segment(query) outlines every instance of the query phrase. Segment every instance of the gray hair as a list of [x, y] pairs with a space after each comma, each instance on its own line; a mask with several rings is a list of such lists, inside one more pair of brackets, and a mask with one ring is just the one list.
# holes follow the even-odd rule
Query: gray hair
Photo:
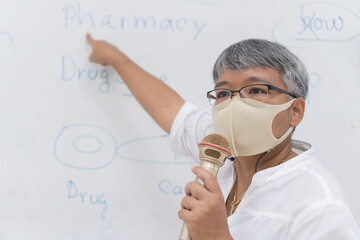
[[306, 98], [308, 91], [309, 77], [305, 65], [291, 52], [283, 46], [277, 43], [266, 40], [258, 39], [249, 39], [247, 40], [241, 41], [230, 46], [222, 52], [215, 63], [213, 70], [213, 77], [215, 84], [221, 74], [222, 67], [233, 72], [240, 72], [244, 70], [251, 69], [268, 67], [278, 71], [281, 75], [282, 79], [286, 86], [288, 91], [304, 99]]

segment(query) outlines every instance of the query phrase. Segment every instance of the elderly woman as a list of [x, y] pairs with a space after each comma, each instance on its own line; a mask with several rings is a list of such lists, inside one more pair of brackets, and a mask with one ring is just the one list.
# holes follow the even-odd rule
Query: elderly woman
[[207, 171], [199, 167], [193, 167], [192, 171], [204, 182], [204, 186], [194, 181], [185, 186], [186, 195], [182, 200], [179, 216], [186, 224], [192, 240], [201, 239], [292, 239], [324, 239], [360, 239], [359, 229], [347, 205], [339, 185], [332, 175], [327, 172], [315, 158], [310, 144], [292, 139], [292, 134], [295, 128], [302, 120], [305, 109], [305, 100], [308, 89], [308, 75], [302, 62], [288, 50], [279, 44], [264, 40], [252, 39], [239, 42], [227, 48], [216, 61], [213, 71], [215, 88], [206, 94], [213, 107], [212, 115], [190, 102], [186, 102], [175, 92], [162, 82], [143, 70], [114, 46], [104, 41], [95, 41], [89, 34], [87, 38], [93, 49], [90, 61], [113, 66], [139, 102], [152, 117], [170, 136], [173, 149], [198, 161], [198, 143], [208, 134], [214, 132], [225, 136], [229, 141], [233, 158], [220, 169], [217, 179]]

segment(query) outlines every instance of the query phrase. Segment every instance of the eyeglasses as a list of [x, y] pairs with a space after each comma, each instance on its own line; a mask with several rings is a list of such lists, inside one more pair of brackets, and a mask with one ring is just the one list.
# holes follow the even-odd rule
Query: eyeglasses
[[234, 95], [234, 93], [239, 93], [240, 98], [247, 98], [255, 100], [262, 102], [266, 102], [266, 99], [267, 101], [269, 95], [269, 91], [272, 90], [282, 93], [286, 94], [294, 98], [299, 98], [296, 95], [284, 90], [271, 85], [265, 84], [252, 84], [254, 85], [249, 85], [241, 88], [241, 89], [235, 91], [228, 89], [215, 89], [208, 92], [207, 93], [207, 98], [208, 98], [211, 105], [214, 106], [221, 103], [222, 102], [232, 98]]

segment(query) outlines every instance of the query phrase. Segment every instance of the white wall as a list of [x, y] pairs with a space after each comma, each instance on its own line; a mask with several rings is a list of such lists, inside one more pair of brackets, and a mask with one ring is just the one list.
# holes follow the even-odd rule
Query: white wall
[[[175, 89], [186, 99], [193, 101], [209, 109], [205, 93], [213, 87], [211, 76], [212, 65], [221, 51], [234, 42], [248, 38], [263, 38], [278, 41], [287, 46], [305, 62], [311, 76], [306, 116], [295, 137], [311, 142], [316, 150], [316, 155], [338, 179], [342, 184], [356, 218], [360, 223], [360, 176], [358, 172], [360, 165], [360, 60], [360, 1], [346, 0], [341, 3], [296, 1], [178, 0], [87, 1], [3, 0], [0, 4], [0, 101], [0, 239], [177, 239], [182, 224], [177, 215], [185, 184], [194, 178], [190, 172], [191, 160], [177, 155], [171, 151], [167, 136], [151, 119], [137, 103], [121, 80], [111, 68], [89, 63], [87, 59], [91, 50], [85, 40], [85, 32], [91, 32], [95, 38], [108, 39], [146, 69]], [[148, 20], [145, 27], [141, 19]]]

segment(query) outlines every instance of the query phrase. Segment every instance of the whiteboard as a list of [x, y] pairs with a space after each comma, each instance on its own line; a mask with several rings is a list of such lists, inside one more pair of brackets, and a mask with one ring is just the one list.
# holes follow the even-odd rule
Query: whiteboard
[[191, 160], [171, 151], [167, 134], [159, 128], [138, 104], [127, 88], [111, 67], [105, 67], [87, 62], [91, 49], [85, 41], [85, 33], [90, 31], [95, 39], [105, 39], [119, 47], [138, 64], [176, 90], [184, 98], [210, 110], [205, 92], [213, 88], [211, 73], [213, 64], [220, 53], [231, 44], [247, 38], [264, 38], [282, 43], [303, 60], [310, 74], [310, 92], [307, 101], [305, 118], [297, 129], [294, 138], [310, 142], [314, 147], [318, 158], [335, 176], [342, 185], [356, 219], [360, 222], [359, 160], [360, 132], [360, 4], [359, 0], [329, 1], [294, 1], [182, 0], [83, 1], [3, 0], [0, 4], [0, 108], [1, 112], [0, 129], [0, 240], [7, 239], [177, 239], [182, 223], [177, 216], [186, 183], [194, 179], [190, 171]]

